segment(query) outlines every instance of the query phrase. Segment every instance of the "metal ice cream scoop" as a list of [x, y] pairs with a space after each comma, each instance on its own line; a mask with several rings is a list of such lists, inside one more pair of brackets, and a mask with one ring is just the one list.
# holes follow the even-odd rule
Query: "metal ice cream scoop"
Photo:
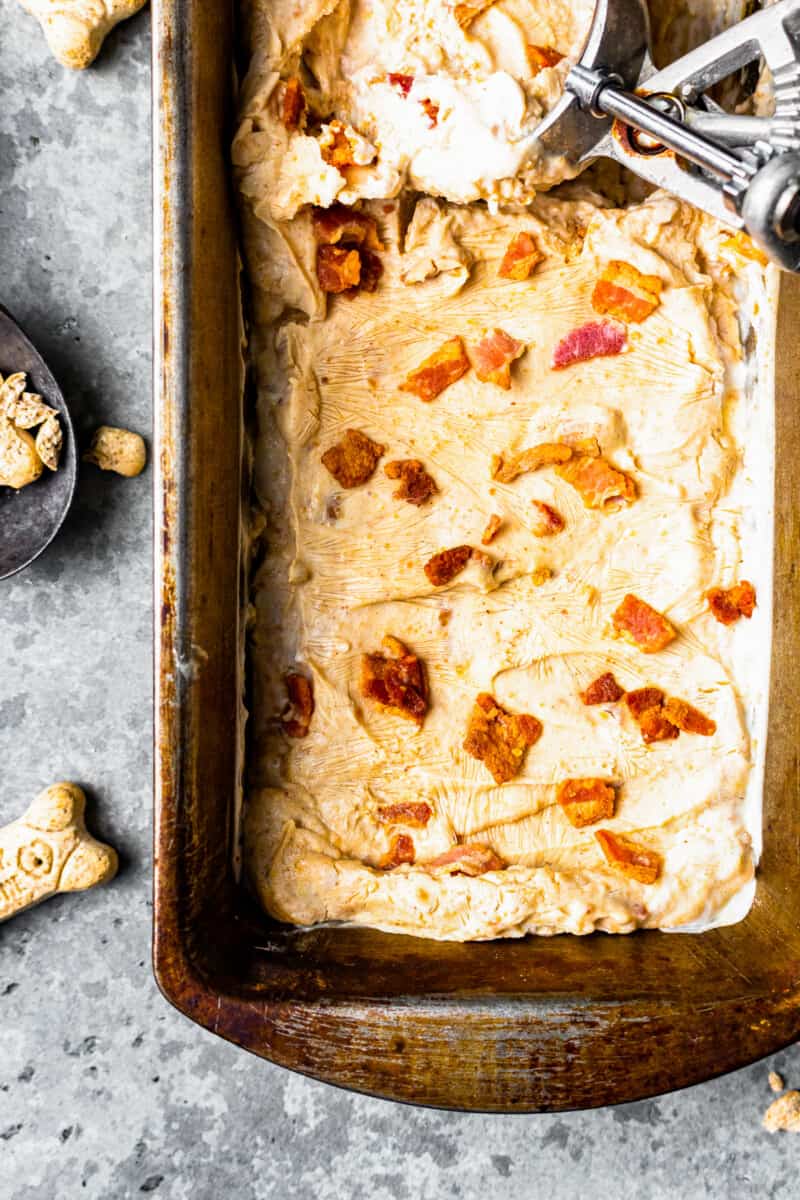
[[[800, 0], [782, 0], [744, 20], [657, 72], [649, 51], [649, 25], [644, 0], [599, 0], [583, 53], [566, 78], [564, 95], [534, 132], [538, 150], [564, 156], [577, 168], [601, 156], [615, 160], [658, 187], [664, 188], [736, 229], [745, 229], [769, 258], [786, 269], [800, 272], [800, 64], [797, 59], [800, 34]], [[707, 93], [713, 85], [751, 63], [761, 60], [770, 68], [774, 87], [774, 113], [766, 118], [725, 112]]]

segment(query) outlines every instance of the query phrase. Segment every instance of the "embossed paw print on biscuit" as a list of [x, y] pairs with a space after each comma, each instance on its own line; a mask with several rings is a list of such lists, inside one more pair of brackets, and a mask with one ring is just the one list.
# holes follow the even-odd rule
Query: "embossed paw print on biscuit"
[[88, 67], [96, 57], [106, 36], [117, 23], [135, 14], [144, 4], [146, 0], [20, 0], [24, 7], [39, 20], [52, 53], [62, 65], [76, 69]]
[[0, 922], [57, 893], [84, 890], [114, 878], [118, 863], [116, 852], [109, 846], [96, 840], [87, 832], [84, 821], [85, 795], [76, 784], [60, 782], [42, 791], [21, 817], [0, 829]]

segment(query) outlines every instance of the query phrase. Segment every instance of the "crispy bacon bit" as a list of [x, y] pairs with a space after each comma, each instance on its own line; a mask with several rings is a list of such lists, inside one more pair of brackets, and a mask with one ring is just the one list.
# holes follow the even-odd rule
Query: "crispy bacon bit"
[[361, 279], [361, 257], [358, 249], [341, 246], [323, 245], [317, 249], [316, 272], [321, 291], [330, 294], [339, 294], [358, 289]]
[[627, 346], [627, 329], [623, 326], [611, 321], [589, 321], [564, 336], [556, 346], [553, 355], [551, 365], [554, 370], [563, 369], [577, 362], [583, 362], [598, 357], [619, 355]]
[[415, 828], [424, 828], [431, 818], [433, 810], [426, 802], [401, 802], [393, 804], [380, 806], [377, 810], [377, 814], [379, 821], [385, 824], [402, 824]]
[[[359, 291], [374, 292], [383, 273], [383, 265], [379, 257], [368, 249], [360, 248], [358, 252], [360, 257], [361, 263]], [[350, 297], [356, 293], [349, 293]]]
[[388, 478], [401, 480], [400, 486], [392, 493], [394, 499], [404, 500], [416, 506], [422, 506], [438, 490], [434, 481], [419, 460], [395, 460], [385, 464], [384, 471]]
[[704, 736], [713, 736], [717, 727], [715, 722], [689, 703], [678, 698], [671, 697], [666, 700], [663, 710], [664, 714], [679, 730]]
[[599, 457], [601, 453], [599, 443], [596, 437], [592, 436], [588, 437], [580, 437], [569, 435], [564, 438], [566, 444], [572, 449], [574, 455], [579, 455], [592, 458]]
[[380, 861], [380, 869], [389, 870], [404, 864], [413, 864], [415, 860], [415, 847], [412, 838], [405, 834], [398, 834], [392, 840], [390, 850]]
[[347, 428], [342, 440], [325, 451], [321, 457], [322, 463], [343, 488], [352, 488], [364, 484], [373, 474], [380, 458], [385, 451], [385, 447], [357, 430]]
[[296, 77], [291, 77], [286, 81], [281, 100], [281, 119], [286, 129], [292, 131], [298, 129], [303, 115], [306, 109], [306, 99], [300, 80]]
[[468, 29], [477, 17], [487, 10], [492, 7], [496, 0], [469, 0], [469, 2], [455, 4], [453, 8], [455, 18], [462, 29]]
[[292, 738], [302, 738], [307, 737], [315, 707], [312, 680], [303, 675], [296, 673], [290, 673], [285, 676], [285, 682], [288, 698], [289, 710], [284, 715], [281, 722], [286, 735]]
[[426, 674], [422, 661], [400, 640], [387, 634], [382, 643], [385, 653], [368, 653], [361, 656], [361, 689], [364, 697], [373, 700], [386, 710], [422, 725], [429, 706]]
[[658, 276], [643, 274], [630, 264], [613, 259], [605, 267], [595, 285], [592, 296], [592, 307], [599, 313], [608, 314], [627, 322], [641, 322], [659, 306], [663, 282]]
[[411, 393], [426, 402], [432, 401], [444, 390], [463, 376], [470, 369], [470, 362], [467, 356], [462, 338], [457, 336], [448, 340], [436, 351], [422, 362], [420, 366], [409, 374], [399, 390]]
[[639, 717], [638, 723], [644, 742], [648, 744], [663, 740], [674, 740], [679, 736], [680, 732], [677, 726], [673, 724], [665, 714], [664, 709], [657, 707], [646, 709]]
[[618, 870], [641, 883], [648, 884], [656, 882], [662, 870], [663, 860], [660, 854], [628, 838], [617, 835], [608, 830], [597, 830], [594, 835], [600, 845], [607, 862]]
[[532, 500], [535, 515], [532, 527], [533, 533], [537, 536], [551, 536], [560, 532], [564, 529], [565, 525], [564, 519], [559, 512], [546, 503], [538, 500]]
[[391, 86], [398, 88], [404, 98], [407, 98], [414, 81], [414, 76], [409, 74], [395, 73], [388, 73], [388, 80]]
[[511, 239], [505, 252], [498, 271], [500, 277], [515, 281], [525, 281], [534, 269], [545, 257], [537, 245], [532, 235], [526, 231], [520, 231]]
[[615, 502], [630, 504], [636, 499], [637, 492], [635, 483], [633, 479], [615, 468], [602, 456], [577, 455], [567, 463], [557, 468], [556, 473], [570, 484], [580, 493], [585, 507], [593, 509], [601, 509]]
[[473, 878], [489, 871], [502, 870], [507, 864], [490, 848], [479, 843], [455, 845], [436, 858], [424, 864], [427, 870], [444, 870], [448, 874], [463, 874]]
[[578, 829], [595, 823], [600, 820], [613, 818], [615, 810], [615, 790], [608, 782], [597, 778], [566, 779], [558, 786], [556, 798], [571, 824]]
[[661, 689], [654, 687], [645, 687], [625, 693], [625, 703], [634, 718], [638, 720], [644, 712], [653, 709], [660, 709], [663, 705], [666, 696]]
[[428, 98], [420, 99], [420, 104], [426, 114], [430, 128], [434, 128], [438, 125], [439, 104]]
[[582, 702], [586, 705], [594, 705], [604, 703], [613, 703], [619, 701], [625, 694], [625, 690], [619, 685], [612, 672], [605, 672], [589, 684], [581, 694]]
[[531, 580], [534, 586], [538, 587], [543, 585], [552, 578], [553, 574], [552, 568], [548, 566], [540, 566], [535, 568], [531, 575]]
[[481, 540], [481, 545], [487, 545], [491, 544], [501, 527], [504, 519], [498, 514], [492, 514], [489, 519], [482, 535]]
[[741, 615], [751, 619], [756, 603], [756, 593], [752, 584], [747, 581], [743, 581], [728, 589], [714, 588], [707, 593], [710, 610], [717, 621], [727, 626], [737, 622]]
[[627, 640], [646, 653], [654, 653], [660, 651], [677, 636], [675, 629], [663, 615], [633, 594], [628, 593], [612, 615], [612, 622], [615, 630]]
[[518, 774], [522, 767], [526, 751], [538, 740], [542, 732], [541, 721], [529, 714], [511, 714], [500, 706], [491, 694], [481, 693], [477, 697], [471, 714], [463, 747], [471, 756], [484, 763], [498, 784], [506, 782]]
[[354, 148], [341, 121], [334, 119], [329, 124], [320, 142], [320, 153], [325, 162], [341, 171], [347, 167], [355, 165]]
[[511, 385], [510, 365], [526, 351], [525, 343], [517, 340], [501, 329], [496, 328], [485, 336], [478, 344], [472, 347], [473, 359], [477, 376], [480, 381], [494, 383], [507, 391]]
[[368, 214], [337, 202], [329, 208], [314, 208], [312, 214], [312, 229], [317, 245], [333, 245], [337, 244], [363, 246], [374, 251], [379, 251], [385, 248], [378, 235], [376, 220]]
[[468, 545], [461, 545], [456, 547], [439, 552], [431, 557], [423, 568], [428, 579], [435, 587], [443, 586], [448, 583], [460, 573], [466, 566], [473, 553], [473, 548]]
[[543, 443], [516, 454], [501, 454], [492, 456], [491, 468], [492, 478], [504, 483], [512, 482], [522, 474], [535, 471], [545, 466], [567, 463], [573, 455], [573, 448], [563, 443]]
[[563, 60], [564, 56], [552, 47], [544, 47], [531, 44], [527, 44], [527, 49], [528, 57], [532, 73], [537, 74], [544, 69], [553, 67]]

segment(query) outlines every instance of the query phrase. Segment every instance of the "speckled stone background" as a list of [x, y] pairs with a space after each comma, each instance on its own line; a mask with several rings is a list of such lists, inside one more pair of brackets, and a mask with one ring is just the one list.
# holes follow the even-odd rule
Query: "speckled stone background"
[[[172, 1011], [155, 988], [150, 966], [151, 678], [151, 511], [149, 474], [130, 482], [85, 468], [76, 506], [62, 535], [41, 561], [0, 588], [0, 822], [16, 817], [41, 787], [60, 777], [77, 779], [90, 790], [90, 825], [120, 849], [121, 874], [109, 888], [49, 902], [3, 926], [0, 935], [0, 1198], [11, 1200], [119, 1200], [151, 1193], [162, 1199], [430, 1200], [440, 1197], [686, 1200], [702, 1197], [796, 1197], [800, 1192], [800, 1136], [767, 1134], [760, 1129], [770, 1065], [800, 1085], [799, 1048], [722, 1080], [656, 1100], [591, 1113], [507, 1118], [442, 1114], [352, 1096], [280, 1071], [215, 1039]], [[82, 438], [101, 420], [148, 432], [151, 421], [150, 341], [149, 14], [143, 13], [113, 33], [98, 64], [86, 74], [68, 74], [49, 58], [37, 24], [12, 0], [0, 0], [0, 301], [14, 312], [48, 359], [71, 404]]]

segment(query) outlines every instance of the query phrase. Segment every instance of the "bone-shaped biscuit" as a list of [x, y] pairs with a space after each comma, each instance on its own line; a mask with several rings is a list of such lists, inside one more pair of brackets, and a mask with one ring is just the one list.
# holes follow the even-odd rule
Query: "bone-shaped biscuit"
[[63, 66], [78, 69], [88, 67], [97, 55], [106, 36], [117, 23], [135, 14], [147, 0], [20, 0], [24, 7], [39, 20], [52, 53]]
[[111, 879], [116, 874], [118, 859], [113, 848], [95, 839], [87, 832], [84, 821], [85, 795], [74, 783], [60, 782], [42, 791], [21, 817], [0, 829], [0, 922], [57, 893], [83, 890]]

